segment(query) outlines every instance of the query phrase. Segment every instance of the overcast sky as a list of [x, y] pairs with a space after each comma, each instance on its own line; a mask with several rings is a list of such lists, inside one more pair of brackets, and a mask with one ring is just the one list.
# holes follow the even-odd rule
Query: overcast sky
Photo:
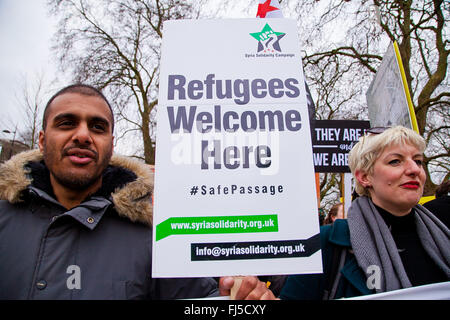
[[20, 87], [20, 79], [26, 77], [30, 82], [38, 73], [43, 72], [50, 82], [53, 78], [55, 63], [51, 61], [50, 48], [50, 40], [53, 33], [53, 20], [47, 15], [46, 0], [0, 0], [0, 41], [1, 45], [0, 58], [0, 126], [0, 137], [4, 138], [8, 137], [2, 131], [7, 129], [12, 131], [19, 120], [15, 102], [15, 93], [17, 93]]
[[[54, 33], [56, 24], [55, 17], [49, 16], [46, 4], [47, 0], [0, 0], [0, 110], [0, 138], [13, 138], [1, 132], [6, 129], [13, 131], [16, 124], [21, 127], [21, 117], [17, 109], [17, 97], [24, 79], [31, 83], [35, 82], [37, 75], [43, 73], [46, 80], [46, 89], [48, 93], [44, 101], [54, 92], [68, 83], [54, 83], [50, 88], [49, 83], [55, 79], [57, 64], [50, 51], [51, 39]], [[229, 18], [250, 18], [256, 15], [258, 0], [234, 0], [237, 5], [228, 5], [223, 11], [223, 0], [209, 0], [208, 4], [213, 8], [217, 8], [222, 17]], [[60, 79], [62, 74], [57, 74]]]

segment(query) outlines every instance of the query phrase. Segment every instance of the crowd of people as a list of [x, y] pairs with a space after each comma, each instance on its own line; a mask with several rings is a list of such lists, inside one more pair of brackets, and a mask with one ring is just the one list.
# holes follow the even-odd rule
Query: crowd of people
[[[235, 277], [209, 278], [193, 278], [155, 279], [151, 277], [152, 263], [152, 206], [153, 176], [146, 166], [133, 159], [113, 154], [114, 117], [110, 104], [101, 91], [87, 85], [75, 84], [58, 91], [47, 103], [44, 113], [42, 130], [39, 135], [39, 149], [22, 153], [0, 166], [0, 299], [178, 299], [229, 295], [235, 281]], [[358, 197], [352, 203], [346, 215], [342, 204], [334, 205], [325, 219], [320, 231], [323, 273], [295, 275], [270, 278], [274, 286], [267, 286], [267, 279], [245, 276], [234, 297], [238, 299], [334, 299], [375, 293], [450, 280], [450, 254], [448, 220], [448, 181], [444, 183], [436, 200], [424, 206], [418, 204], [423, 192], [426, 177], [423, 165], [424, 139], [412, 130], [398, 126], [390, 128], [373, 128], [354, 146], [349, 155], [349, 165], [356, 182]], [[378, 268], [379, 278], [372, 283], [367, 281], [373, 266]], [[76, 276], [80, 265], [83, 271], [82, 277]]]

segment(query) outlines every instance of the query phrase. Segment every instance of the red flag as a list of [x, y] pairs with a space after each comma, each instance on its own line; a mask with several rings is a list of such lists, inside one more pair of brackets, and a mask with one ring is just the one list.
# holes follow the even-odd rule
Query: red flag
[[258, 18], [283, 18], [283, 15], [280, 9], [279, 3], [278, 0], [259, 0], [258, 9], [256, 16]]

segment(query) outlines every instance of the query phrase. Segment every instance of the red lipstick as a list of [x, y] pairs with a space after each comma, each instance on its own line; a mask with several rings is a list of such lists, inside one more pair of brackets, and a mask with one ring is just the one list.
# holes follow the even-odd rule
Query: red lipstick
[[419, 182], [415, 181], [409, 181], [401, 185], [403, 187], [409, 189], [418, 189], [420, 186]]

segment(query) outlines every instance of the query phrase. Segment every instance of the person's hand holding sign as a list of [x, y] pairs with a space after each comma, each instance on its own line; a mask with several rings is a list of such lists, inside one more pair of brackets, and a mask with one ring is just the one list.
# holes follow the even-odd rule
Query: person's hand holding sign
[[247, 276], [243, 277], [221, 277], [219, 283], [219, 291], [221, 296], [230, 295], [230, 299], [235, 300], [274, 300], [276, 299], [272, 291], [268, 289], [265, 283], [261, 281], [256, 277], [252, 276]]

